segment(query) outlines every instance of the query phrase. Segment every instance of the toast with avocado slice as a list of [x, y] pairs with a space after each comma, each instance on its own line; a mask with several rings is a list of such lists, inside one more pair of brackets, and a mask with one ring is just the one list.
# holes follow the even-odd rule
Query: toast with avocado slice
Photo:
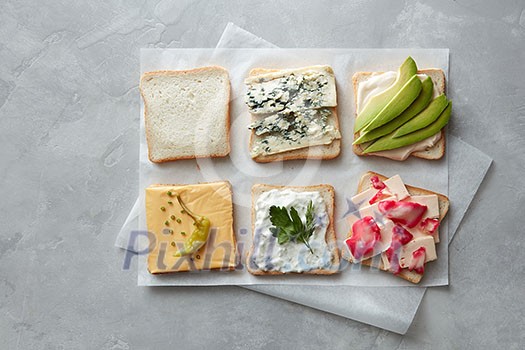
[[[360, 156], [379, 156], [396, 160], [404, 160], [411, 156], [424, 159], [435, 160], [442, 158], [445, 152], [446, 142], [445, 131], [442, 129], [430, 137], [413, 144], [396, 148], [391, 150], [385, 150], [374, 152], [365, 152], [366, 148], [370, 147], [375, 141], [380, 140], [385, 144], [385, 138], [392, 137], [392, 135], [387, 135], [381, 136], [384, 140], [378, 139], [373, 140], [360, 144], [356, 144], [356, 140], [363, 139], [363, 130], [367, 129], [367, 125], [361, 125], [360, 130], [354, 133], [354, 140], [353, 149], [354, 153]], [[434, 96], [445, 94], [446, 88], [446, 81], [444, 72], [440, 69], [425, 69], [423, 70], [418, 70], [417, 74], [421, 76], [425, 75], [430, 78], [433, 84]], [[385, 72], [357, 72], [352, 79], [354, 94], [354, 98], [356, 109], [355, 118], [358, 118], [358, 112], [362, 110], [364, 106], [359, 106], [358, 92], [360, 84], [364, 84], [372, 78], [380, 77]], [[416, 117], [417, 115], [408, 118], [400, 123], [399, 127]], [[410, 138], [404, 135], [402, 140], [395, 140], [399, 143]], [[379, 128], [388, 128], [388, 125], [382, 124]], [[392, 119], [389, 124], [397, 123], [396, 119]], [[418, 98], [412, 103], [419, 104]], [[425, 132], [418, 130], [420, 135], [426, 133]], [[433, 125], [434, 130], [438, 125]], [[377, 127], [372, 131], [377, 132]], [[422, 93], [427, 90], [423, 88]], [[403, 113], [400, 118], [404, 118]], [[411, 124], [417, 124], [412, 121]], [[440, 119], [442, 122], [445, 118]], [[412, 108], [411, 105], [408, 109]]]

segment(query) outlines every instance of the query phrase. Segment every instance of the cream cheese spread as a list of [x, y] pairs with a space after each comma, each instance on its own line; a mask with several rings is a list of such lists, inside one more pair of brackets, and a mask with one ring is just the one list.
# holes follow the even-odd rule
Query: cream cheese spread
[[[358, 84], [356, 106], [357, 114], [359, 114], [371, 97], [380, 93], [386, 90], [393, 84], [397, 77], [397, 72], [389, 71], [382, 73], [373, 73], [369, 79]], [[408, 146], [386, 151], [370, 153], [372, 155], [377, 155], [400, 161], [407, 159], [411, 153], [423, 151], [435, 145], [441, 138], [441, 132], [439, 132], [434, 135], [426, 139]], [[439, 96], [439, 87], [433, 82], [434, 86], [432, 99]], [[422, 81], [429, 77], [425, 74], [417, 74], [418, 78]]]
[[436, 144], [442, 138], [442, 134], [443, 133], [439, 132], [423, 140], [413, 144], [395, 149], [378, 152], [368, 153], [371, 155], [378, 155], [389, 158], [395, 160], [402, 161], [407, 159], [411, 154], [415, 152], [424, 151], [430, 148]]
[[[274, 189], [260, 195], [255, 203], [254, 246], [249, 263], [255, 269], [260, 269], [266, 271], [277, 271], [285, 273], [292, 272], [304, 272], [316, 269], [329, 269], [332, 264], [333, 253], [326, 241], [326, 233], [330, 220], [324, 199], [319, 192], [298, 192], [288, 189], [280, 190]], [[280, 245], [269, 229], [273, 226], [270, 220], [269, 210], [272, 205], [284, 207], [288, 210], [292, 207], [296, 209], [300, 217], [304, 220], [307, 208], [311, 200], [314, 208], [316, 228], [309, 240], [313, 253], [302, 242], [288, 242]]]

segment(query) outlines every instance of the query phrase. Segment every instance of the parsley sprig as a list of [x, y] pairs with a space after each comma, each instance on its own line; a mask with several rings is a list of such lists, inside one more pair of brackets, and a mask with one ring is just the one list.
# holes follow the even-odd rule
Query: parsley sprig
[[315, 229], [314, 210], [312, 201], [310, 201], [307, 207], [305, 222], [304, 224], [298, 214], [297, 210], [293, 207], [290, 208], [290, 213], [285, 207], [271, 206], [269, 211], [271, 223], [275, 226], [270, 228], [273, 236], [277, 238], [279, 244], [284, 244], [288, 242], [302, 242], [310, 251], [313, 255], [313, 251], [308, 241]]

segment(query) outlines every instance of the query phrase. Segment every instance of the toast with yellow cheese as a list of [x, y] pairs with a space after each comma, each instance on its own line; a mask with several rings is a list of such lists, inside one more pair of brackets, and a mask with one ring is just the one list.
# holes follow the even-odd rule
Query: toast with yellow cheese
[[[333, 187], [329, 185], [306, 186], [302, 187], [292, 186], [280, 186], [257, 184], [252, 187], [252, 220], [253, 242], [246, 260], [246, 265], [249, 272], [255, 275], [279, 275], [293, 273], [326, 275], [339, 272], [340, 259], [334, 227], [335, 193]], [[295, 211], [297, 215], [291, 213]]]
[[210, 270], [234, 270], [237, 264], [237, 256], [236, 239], [233, 228], [233, 210], [231, 186], [228, 181], [205, 183], [189, 185], [152, 185], [146, 188], [145, 198], [147, 227], [150, 237], [150, 249], [148, 257], [148, 269], [150, 273], [156, 274], [189, 271]]

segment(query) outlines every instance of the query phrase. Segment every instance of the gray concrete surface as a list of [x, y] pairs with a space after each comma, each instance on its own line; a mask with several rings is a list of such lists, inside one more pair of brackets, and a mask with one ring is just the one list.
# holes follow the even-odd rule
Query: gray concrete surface
[[[481, 2], [469, 0], [423, 2], [401, 1], [285, 1], [227, 1], [120, 1], [90, 2], [1, 0], [0, 5], [0, 196], [0, 349], [136, 349], [183, 348], [237, 349], [252, 348], [444, 349], [491, 348], [522, 349], [525, 345], [525, 268], [524, 239], [525, 175], [525, 1]], [[139, 47], [214, 47], [227, 22], [232, 21], [282, 47], [447, 47], [451, 48], [450, 93], [456, 111], [450, 130], [496, 160], [451, 246], [451, 287], [429, 290], [409, 332], [405, 337], [236, 287], [159, 289], [136, 287], [136, 270], [122, 271], [124, 254], [112, 247], [115, 235], [137, 195]]]

